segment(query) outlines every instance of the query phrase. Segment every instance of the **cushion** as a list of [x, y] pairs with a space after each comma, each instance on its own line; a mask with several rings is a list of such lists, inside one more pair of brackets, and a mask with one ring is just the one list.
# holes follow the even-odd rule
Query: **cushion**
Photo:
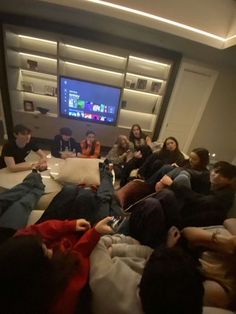
[[152, 188], [145, 182], [141, 180], [137, 179], [132, 181], [131, 181], [124, 186], [116, 192], [116, 195], [119, 201], [121, 206], [124, 210], [128, 208], [131, 205], [139, 200], [153, 192]]
[[102, 160], [98, 159], [74, 158], [67, 158], [64, 163], [60, 164], [58, 171], [58, 175], [57, 173], [56, 177], [54, 172], [54, 178], [63, 184], [69, 183], [76, 184], [80, 184], [88, 186], [92, 185], [96, 185], [96, 186], [100, 185], [100, 179], [99, 164]]

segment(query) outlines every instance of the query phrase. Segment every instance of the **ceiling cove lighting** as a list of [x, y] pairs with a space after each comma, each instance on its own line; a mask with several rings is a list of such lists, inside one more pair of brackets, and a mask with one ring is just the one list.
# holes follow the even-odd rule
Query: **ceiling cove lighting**
[[42, 42], [49, 43], [55, 45], [57, 44], [57, 42], [43, 39], [39, 38], [31, 37], [32, 36], [20, 35], [19, 33], [18, 37], [25, 39], [33, 40]]
[[65, 64], [72, 65], [85, 68], [92, 70], [104, 72], [113, 74], [122, 76], [124, 74], [122, 73], [116, 72], [102, 69], [98, 68], [96, 68], [92, 67], [79, 64], [66, 61]]
[[139, 78], [149, 79], [154, 81], [154, 80], [158, 82], [163, 82], [164, 80], [159, 79], [152, 77], [144, 76], [131, 73], [127, 72], [126, 75], [127, 76], [133, 76]]
[[[101, 5], [102, 5], [116, 9], [127, 12], [142, 16], [161, 22], [171, 25], [197, 33], [207, 37], [213, 38], [222, 42], [229, 40], [229, 38], [225, 38], [216, 35], [196, 28], [177, 22], [158, 16], [148, 13], [138, 10], [119, 5], [100, 0], [86, 0], [89, 2], [95, 3]], [[230, 38], [231, 39], [235, 37], [236, 37], [236, 35], [231, 37]]]
[[139, 90], [124, 88], [124, 92], [125, 91], [133, 93], [143, 94], [147, 95], [151, 97], [156, 97], [154, 98], [158, 97], [162, 97], [161, 96], [157, 94], [153, 94], [148, 92], [144, 92]]
[[20, 55], [33, 57], [41, 59], [49, 60], [52, 61], [57, 62], [57, 60], [52, 58], [45, 57], [31, 54], [20, 52], [19, 53]]
[[85, 48], [74, 46], [67, 44], [65, 44], [65, 46], [71, 48], [80, 50], [90, 52], [97, 54], [98, 54], [110, 57], [119, 59], [124, 60], [126, 59], [123, 57], [118, 56], [106, 53], [105, 53], [98, 51], [93, 50]]

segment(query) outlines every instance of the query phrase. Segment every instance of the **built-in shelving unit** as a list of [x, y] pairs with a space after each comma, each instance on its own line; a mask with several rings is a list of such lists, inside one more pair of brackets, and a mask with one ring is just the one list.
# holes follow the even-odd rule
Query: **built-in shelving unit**
[[[152, 135], [166, 90], [172, 67], [172, 60], [160, 58], [150, 58], [146, 56], [135, 55], [123, 50], [117, 50], [95, 44], [69, 38], [61, 38], [48, 34], [35, 36], [35, 32], [27, 28], [25, 32], [14, 27], [6, 27], [6, 57], [8, 80], [14, 123], [19, 122], [19, 118], [29, 126], [33, 126], [36, 136], [45, 137], [47, 128], [40, 128], [40, 124], [48, 120], [48, 128], [52, 127], [51, 123], [55, 123], [55, 118], [62, 119], [59, 114], [58, 81], [60, 75], [98, 83], [111, 85], [122, 89], [122, 94], [119, 113], [116, 128], [121, 132], [130, 129], [131, 125], [136, 123], [140, 124], [143, 130]], [[49, 111], [45, 114], [41, 114], [38, 108], [44, 108]], [[113, 126], [102, 126], [109, 128]]]

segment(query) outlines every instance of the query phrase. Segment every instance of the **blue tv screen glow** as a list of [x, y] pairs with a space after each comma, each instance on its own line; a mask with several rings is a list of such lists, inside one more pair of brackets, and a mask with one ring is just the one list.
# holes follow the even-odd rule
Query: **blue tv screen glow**
[[120, 88], [102, 84], [61, 76], [60, 79], [60, 115], [67, 118], [72, 118], [87, 121], [106, 124], [115, 125], [116, 123], [120, 100], [121, 92]]

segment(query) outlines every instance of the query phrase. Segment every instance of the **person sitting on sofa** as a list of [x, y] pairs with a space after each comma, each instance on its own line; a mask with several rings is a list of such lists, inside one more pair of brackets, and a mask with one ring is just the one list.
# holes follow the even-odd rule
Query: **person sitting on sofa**
[[125, 185], [128, 181], [129, 176], [132, 170], [136, 169], [141, 167], [147, 158], [152, 154], [151, 145], [151, 138], [144, 133], [141, 128], [139, 124], [134, 124], [131, 128], [130, 134], [129, 137], [130, 142], [134, 144], [134, 150], [135, 150], [133, 158], [127, 162], [121, 172], [121, 176], [120, 185], [121, 187]]
[[96, 139], [95, 132], [91, 130], [88, 130], [86, 133], [86, 139], [82, 140], [80, 144], [82, 152], [82, 154], [79, 154], [78, 157], [81, 158], [100, 158], [100, 151], [101, 147], [100, 146], [100, 142], [97, 140]]
[[89, 270], [89, 256], [99, 240], [101, 234], [109, 233], [113, 231], [107, 223], [113, 218], [107, 217], [97, 223], [94, 228], [90, 228], [89, 222], [83, 219], [68, 221], [48, 221], [38, 225], [32, 225], [18, 231], [13, 237], [9, 239], [0, 246], [0, 284], [2, 293], [0, 295], [1, 313], [16, 313], [20, 314], [31, 313], [43, 314], [47, 313], [62, 314], [75, 314], [79, 310], [81, 293], [88, 280]]
[[[23, 171], [27, 170], [36, 169], [42, 171], [47, 169], [46, 156], [42, 150], [31, 140], [31, 130], [27, 127], [23, 125], [19, 124], [15, 126], [13, 131], [15, 139], [13, 140], [8, 140], [3, 146], [0, 161], [0, 168], [7, 167], [10, 171], [15, 172]], [[39, 161], [33, 163], [24, 161], [26, 157], [30, 152], [31, 150], [35, 152], [39, 157]]]
[[113, 168], [115, 172], [116, 178], [120, 177], [121, 170], [126, 163], [133, 157], [134, 147], [133, 143], [131, 143], [125, 135], [119, 135], [116, 141], [116, 142], [108, 153], [106, 157], [109, 161], [109, 162], [113, 163]]
[[59, 158], [65, 159], [71, 157], [76, 157], [78, 152], [79, 152], [79, 145], [72, 136], [72, 131], [69, 127], [64, 127], [60, 129], [60, 134], [56, 135], [54, 139], [51, 151], [52, 156]]
[[178, 166], [183, 166], [185, 162], [185, 160], [184, 156], [179, 149], [178, 141], [173, 137], [172, 136], [166, 138], [160, 151], [154, 153], [147, 157], [147, 158], [143, 165], [139, 168], [138, 172], [138, 176], [142, 178], [147, 179], [150, 177], [157, 171], [165, 164], [173, 165], [174, 164]]
[[163, 176], [167, 174], [173, 179], [178, 176], [181, 171], [184, 170], [189, 173], [191, 180], [191, 187], [193, 191], [200, 193], [205, 194], [209, 193], [210, 186], [209, 173], [207, 166], [209, 162], [209, 153], [207, 149], [203, 148], [196, 148], [191, 151], [189, 158], [183, 167], [178, 167], [176, 164], [175, 166], [171, 165], [165, 165], [161, 168], [149, 178], [145, 181], [154, 189], [157, 182], [161, 181], [161, 182], [157, 188], [161, 187], [163, 182], [161, 180]]
[[[112, 236], [105, 236], [101, 238], [90, 257], [90, 279], [89, 283], [92, 291], [92, 308], [94, 314], [105, 314], [116, 313], [129, 314], [133, 313], [137, 314], [150, 313], [187, 314], [191, 313], [198, 314], [202, 314], [203, 296], [203, 280], [197, 268], [190, 259], [182, 252], [174, 248], [157, 248], [154, 252], [150, 247], [138, 244], [139, 242], [127, 236], [117, 234]], [[169, 236], [166, 245], [171, 247], [175, 244]], [[108, 302], [103, 301], [109, 296]]]

